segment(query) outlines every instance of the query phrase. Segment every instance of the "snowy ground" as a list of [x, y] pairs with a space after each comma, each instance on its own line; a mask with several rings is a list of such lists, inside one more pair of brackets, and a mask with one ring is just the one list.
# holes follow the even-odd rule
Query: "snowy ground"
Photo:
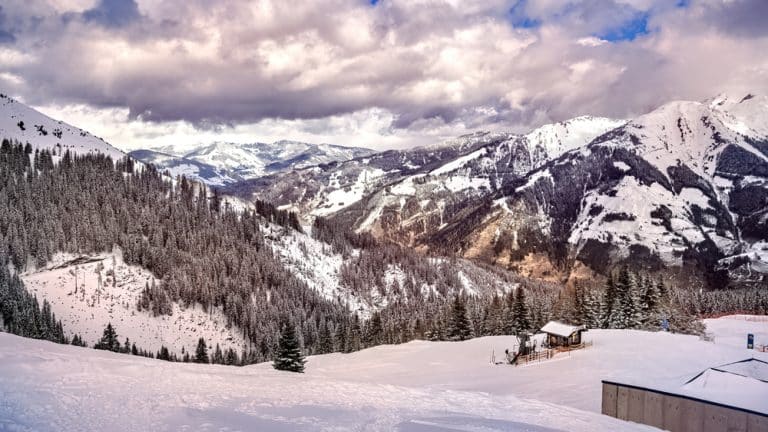
[[745, 350], [746, 332], [755, 333], [759, 343], [768, 342], [768, 322], [731, 318], [707, 321], [716, 341], [707, 343], [695, 337], [628, 331], [590, 331], [595, 347], [524, 368], [490, 364], [491, 350], [496, 350], [497, 359], [513, 338], [493, 337], [458, 343], [415, 342], [398, 346], [384, 346], [349, 355], [334, 354], [310, 358], [306, 375], [276, 372], [267, 363], [243, 368], [171, 363], [59, 345], [0, 334], [0, 430], [267, 430], [271, 431], [358, 430], [439, 431], [649, 431], [655, 429], [599, 415], [601, 378], [645, 377], [648, 381], [686, 378], [708, 367], [754, 355], [765, 360], [768, 355]]
[[58, 253], [45, 268], [28, 272], [21, 275], [27, 289], [33, 294], [50, 302], [52, 310], [61, 321], [67, 335], [80, 334], [90, 346], [100, 339], [107, 324], [112, 323], [116, 328], [120, 342], [124, 343], [126, 336], [140, 348], [157, 352], [163, 344], [172, 352], [181, 355], [181, 349], [194, 350], [200, 337], [204, 337], [210, 346], [220, 345], [223, 350], [230, 347], [239, 353], [245, 345], [241, 331], [233, 326], [227, 326], [227, 319], [219, 309], [207, 313], [199, 306], [184, 308], [174, 302], [172, 315], [155, 317], [148, 311], [138, 312], [136, 305], [147, 283], [159, 283], [149, 271], [140, 267], [128, 265], [123, 261], [121, 251], [85, 256]]

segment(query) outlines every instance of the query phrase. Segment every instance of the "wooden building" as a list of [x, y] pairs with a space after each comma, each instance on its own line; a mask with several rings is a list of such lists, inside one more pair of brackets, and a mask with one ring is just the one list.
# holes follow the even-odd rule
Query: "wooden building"
[[549, 348], [564, 347], [569, 347], [583, 344], [582, 343], [582, 333], [587, 330], [585, 326], [575, 326], [555, 321], [550, 321], [541, 328], [540, 332], [546, 334], [546, 344]]

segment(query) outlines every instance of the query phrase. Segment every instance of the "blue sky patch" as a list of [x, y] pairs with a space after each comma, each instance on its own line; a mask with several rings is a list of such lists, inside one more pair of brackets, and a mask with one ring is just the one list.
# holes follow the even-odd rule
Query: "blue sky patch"
[[541, 26], [541, 21], [537, 19], [534, 19], [526, 15], [525, 10], [527, 4], [527, 0], [518, 0], [509, 10], [509, 20], [513, 27], [522, 28], [535, 28]]
[[594, 35], [598, 38], [612, 42], [627, 41], [635, 40], [639, 36], [645, 35], [649, 33], [648, 25], [649, 15], [647, 12], [642, 12], [635, 15], [634, 17], [618, 26], [596, 34]]

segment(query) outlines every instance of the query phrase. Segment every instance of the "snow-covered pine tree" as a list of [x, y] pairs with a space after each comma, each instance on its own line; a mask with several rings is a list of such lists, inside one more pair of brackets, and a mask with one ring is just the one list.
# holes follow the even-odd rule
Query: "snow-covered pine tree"
[[328, 321], [324, 321], [321, 325], [319, 331], [319, 339], [318, 354], [324, 354], [334, 352], [334, 346], [332, 334]]
[[657, 329], [659, 324], [659, 294], [654, 283], [650, 277], [645, 277], [642, 281], [641, 285], [642, 289], [642, 293], [640, 299], [640, 320], [642, 328], [649, 329]]
[[222, 351], [218, 343], [217, 343], [215, 348], [214, 355], [212, 361], [212, 363], [217, 364], [224, 364], [224, 356]]
[[635, 280], [626, 265], [620, 271], [615, 283], [616, 294], [609, 321], [609, 327], [618, 329], [637, 328], [637, 307], [634, 296], [635, 286]]
[[612, 273], [609, 273], [606, 283], [604, 294], [601, 299], [601, 328], [609, 328], [611, 323], [611, 318], [613, 313], [613, 309], [616, 302], [617, 292], [615, 281]]
[[467, 311], [465, 302], [461, 295], [457, 295], [454, 300], [451, 311], [450, 323], [448, 329], [448, 336], [449, 340], [458, 341], [466, 340], [472, 337], [472, 331], [469, 320], [467, 316]]
[[503, 315], [504, 329], [504, 334], [512, 335], [516, 333], [514, 314], [515, 290], [511, 289], [505, 297], [505, 302]]
[[209, 357], [207, 351], [207, 346], [204, 338], [200, 337], [198, 341], [194, 361], [196, 363], [209, 363]]
[[514, 325], [517, 332], [527, 331], [531, 330], [531, 320], [526, 298], [525, 290], [522, 285], [517, 288], [513, 308]]
[[601, 328], [601, 303], [598, 291], [595, 289], [586, 288], [584, 291], [584, 302], [585, 324], [590, 328]]
[[120, 345], [116, 331], [110, 321], [103, 331], [103, 335], [99, 342], [94, 346], [95, 349], [106, 350], [116, 352], [120, 352]]
[[278, 370], [303, 373], [306, 361], [300, 348], [293, 323], [285, 323], [280, 335], [276, 357], [273, 363], [273, 367]]

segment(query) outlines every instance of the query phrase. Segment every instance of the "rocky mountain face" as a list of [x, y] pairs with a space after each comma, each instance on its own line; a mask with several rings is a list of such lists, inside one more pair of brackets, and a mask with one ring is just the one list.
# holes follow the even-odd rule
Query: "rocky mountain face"
[[218, 187], [275, 173], [338, 161], [343, 161], [372, 154], [371, 150], [362, 148], [346, 147], [327, 144], [313, 144], [283, 140], [272, 143], [252, 143], [248, 144], [216, 143], [200, 147], [190, 148], [170, 146], [157, 149], [142, 149], [131, 152], [130, 156], [147, 163], [152, 163], [162, 170], [169, 170], [173, 176], [182, 175]]
[[711, 287], [724, 287], [730, 284], [764, 284], [768, 258], [768, 233], [766, 229], [768, 157], [768, 136], [765, 125], [768, 120], [768, 98], [749, 95], [736, 101], [723, 97], [706, 102], [673, 102], [598, 137], [587, 145], [564, 153], [493, 194], [467, 212], [467, 217], [455, 219], [426, 242], [431, 247], [507, 265], [530, 275], [583, 275], [585, 270], [602, 272], [621, 263], [656, 271], [668, 269], [671, 275], [690, 283], [702, 282]]
[[538, 129], [526, 135], [480, 133], [463, 137], [445, 144], [404, 151], [390, 151], [341, 163], [329, 164], [233, 185], [228, 191], [247, 199], [265, 199], [299, 212], [307, 221], [319, 216], [328, 217], [342, 225], [418, 249], [478, 259], [518, 271], [527, 276], [557, 280], [592, 276], [624, 263], [645, 270], [662, 270], [685, 283], [714, 287], [765, 283], [764, 275], [768, 270], [768, 187], [768, 100], [763, 96], [748, 95], [734, 100], [724, 96], [704, 102], [674, 102], [627, 122], [585, 116]]

